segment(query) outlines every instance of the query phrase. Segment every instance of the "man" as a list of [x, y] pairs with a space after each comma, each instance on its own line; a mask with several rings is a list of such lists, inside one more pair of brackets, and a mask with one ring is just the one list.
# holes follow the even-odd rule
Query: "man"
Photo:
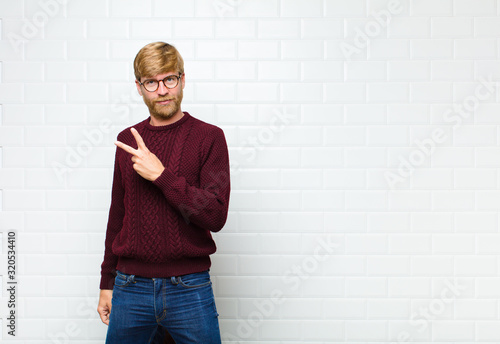
[[216, 126], [200, 121], [181, 109], [185, 79], [183, 60], [176, 48], [166, 43], [157, 42], [146, 45], [139, 51], [134, 61], [134, 69], [137, 89], [149, 110], [149, 118], [119, 133], [115, 160], [111, 203], [106, 234], [104, 258], [101, 267], [100, 297], [98, 309], [101, 319], [108, 327], [106, 344], [130, 344], [156, 343], [166, 328], [177, 344], [190, 343], [208, 344], [221, 342], [216, 308], [209, 274], [210, 256], [217, 249], [210, 233], [219, 231], [226, 222], [230, 190], [228, 151], [223, 131]]

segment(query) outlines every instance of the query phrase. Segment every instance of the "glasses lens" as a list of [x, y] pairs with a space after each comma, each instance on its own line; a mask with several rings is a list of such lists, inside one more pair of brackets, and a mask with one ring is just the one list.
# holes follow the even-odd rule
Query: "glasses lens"
[[178, 80], [177, 76], [169, 76], [162, 80], [167, 88], [173, 88], [177, 85], [178, 81]]
[[153, 79], [151, 80], [146, 80], [143, 85], [144, 85], [145, 89], [151, 92], [155, 92], [158, 87], [158, 81]]

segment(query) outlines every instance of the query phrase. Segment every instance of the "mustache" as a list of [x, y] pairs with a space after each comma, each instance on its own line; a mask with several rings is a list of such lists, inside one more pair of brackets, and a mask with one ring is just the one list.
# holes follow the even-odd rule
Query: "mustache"
[[160, 102], [168, 100], [174, 100], [177, 98], [158, 98], [154, 100], [156, 101], [154, 102]]

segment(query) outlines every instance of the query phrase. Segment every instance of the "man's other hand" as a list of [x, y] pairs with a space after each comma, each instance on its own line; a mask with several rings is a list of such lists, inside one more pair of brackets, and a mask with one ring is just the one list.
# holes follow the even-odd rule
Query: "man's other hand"
[[112, 296], [113, 290], [101, 290], [100, 292], [99, 303], [97, 309], [101, 319], [104, 324], [109, 325], [109, 317], [111, 312], [112, 302]]

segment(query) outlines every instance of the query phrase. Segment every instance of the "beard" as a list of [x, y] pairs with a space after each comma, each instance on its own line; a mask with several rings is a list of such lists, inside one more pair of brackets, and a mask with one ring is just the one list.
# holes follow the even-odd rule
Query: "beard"
[[[160, 97], [153, 99], [148, 99], [143, 96], [143, 99], [148, 108], [151, 115], [152, 116], [159, 119], [163, 119], [163, 120], [172, 118], [175, 114], [179, 112], [181, 104], [183, 97], [183, 90], [181, 90], [179, 94], [176, 96], [169, 95], [164, 97]], [[168, 104], [164, 105], [158, 104], [158, 102], [166, 101], [167, 100], [172, 100]]]

